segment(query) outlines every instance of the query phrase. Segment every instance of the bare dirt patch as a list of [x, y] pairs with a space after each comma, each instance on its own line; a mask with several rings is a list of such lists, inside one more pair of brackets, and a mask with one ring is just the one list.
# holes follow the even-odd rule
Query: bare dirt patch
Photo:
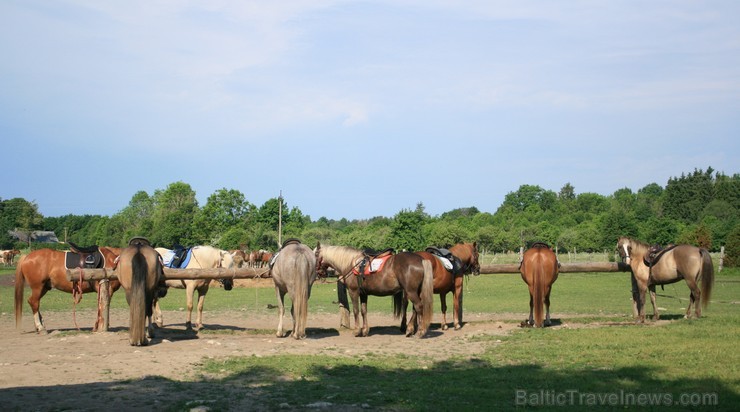
[[[201, 378], [198, 366], [204, 359], [234, 356], [270, 356], [280, 354], [354, 356], [370, 353], [377, 355], [413, 354], [437, 360], [444, 360], [454, 356], [475, 357], [491, 344], [489, 339], [481, 343], [481, 336], [503, 336], [519, 326], [505, 316], [489, 314], [465, 314], [465, 327], [457, 331], [451, 329], [443, 331], [436, 322], [426, 339], [406, 338], [399, 330], [398, 321], [387, 315], [371, 314], [370, 337], [355, 338], [351, 330], [339, 328], [339, 314], [317, 313], [309, 314], [307, 339], [276, 338], [277, 314], [248, 315], [238, 311], [208, 312], [204, 313], [206, 328], [197, 332], [186, 330], [183, 323], [168, 324], [159, 331], [148, 347], [131, 347], [128, 342], [128, 312], [124, 310], [111, 310], [110, 332], [92, 333], [90, 326], [94, 321], [94, 312], [88, 311], [78, 312], [76, 316], [82, 331], [76, 329], [70, 312], [44, 312], [45, 323], [50, 333], [41, 336], [35, 332], [31, 315], [24, 315], [22, 331], [15, 330], [14, 317], [9, 313], [0, 314], [0, 328], [4, 331], [0, 337], [0, 398], [4, 399], [3, 410], [95, 410], [114, 405], [121, 408], [160, 409], [156, 393], [171, 400], [172, 394], [163, 394], [178, 382], [194, 382]], [[165, 312], [165, 322], [183, 319], [183, 312]], [[292, 325], [290, 318], [286, 317], [288, 328]]]

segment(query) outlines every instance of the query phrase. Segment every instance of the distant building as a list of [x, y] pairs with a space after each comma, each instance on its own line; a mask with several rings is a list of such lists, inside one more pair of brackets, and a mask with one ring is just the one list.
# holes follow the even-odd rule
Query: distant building
[[16, 230], [14, 231], [10, 231], [8, 232], [11, 237], [19, 241], [29, 243], [29, 237], [31, 242], [44, 243], [60, 243], [56, 235], [53, 231], [34, 231], [30, 232], [30, 237], [27, 231], [25, 232]]

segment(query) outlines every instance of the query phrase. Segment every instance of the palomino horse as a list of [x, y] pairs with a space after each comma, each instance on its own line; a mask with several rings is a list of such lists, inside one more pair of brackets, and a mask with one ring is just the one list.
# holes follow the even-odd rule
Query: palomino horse
[[6, 267], [8, 266], [12, 266], [13, 265], [13, 261], [15, 256], [20, 254], [20, 250], [14, 249], [10, 250], [1, 250], [0, 253], [0, 258]]
[[[182, 289], [186, 290], [187, 315], [186, 324], [186, 329], [192, 329], [192, 323], [193, 297], [196, 290], [198, 293], [197, 316], [196, 328], [203, 327], [202, 316], [205, 296], [207, 293], [212, 279], [188, 279], [186, 280], [166, 280], [167, 287]], [[209, 246], [196, 246], [191, 249], [192, 255], [185, 269], [233, 268], [234, 263], [232, 256], [228, 251], [222, 250]], [[160, 326], [163, 324], [162, 315], [158, 301], [156, 301], [154, 310], [155, 312], [155, 322]], [[218, 279], [227, 291], [232, 289], [233, 285], [233, 279]], [[156, 248], [155, 250], [162, 256], [169, 255], [172, 251], [165, 248]]]
[[[31, 289], [31, 294], [28, 299], [34, 318], [35, 326], [38, 333], [45, 333], [45, 328], [40, 310], [40, 299], [53, 288], [72, 294], [76, 302], [80, 301], [82, 293], [94, 292], [98, 290], [100, 282], [96, 281], [71, 282], [67, 278], [65, 259], [66, 252], [49, 249], [39, 249], [22, 256], [16, 267], [15, 278], [15, 306], [16, 328], [20, 328], [22, 317], [22, 304], [25, 282]], [[115, 260], [118, 256], [120, 249], [98, 247], [99, 251], [104, 256], [104, 268], [113, 268]], [[102, 323], [102, 313], [98, 306], [98, 315], [93, 329], [95, 332]], [[120, 282], [116, 280], [110, 280], [111, 296], [120, 286]]]
[[148, 344], [147, 337], [153, 338], [152, 312], [153, 304], [157, 296], [158, 288], [164, 276], [161, 258], [157, 252], [150, 246], [149, 242], [142, 238], [135, 238], [130, 241], [128, 248], [123, 249], [117, 261], [117, 276], [126, 293], [126, 298], [130, 308], [129, 338], [131, 346], [144, 346]]
[[[523, 325], [533, 325], [537, 327], [549, 326], [551, 324], [550, 313], [550, 298], [551, 288], [553, 284], [557, 279], [559, 272], [559, 265], [556, 255], [548, 245], [539, 242], [534, 244], [527, 250], [523, 254], [520, 270], [522, 278], [527, 284], [529, 288], [530, 300], [530, 313], [528, 321], [524, 321]], [[543, 326], [543, 303], [546, 308], [546, 313]]]
[[308, 312], [308, 301], [310, 297], [312, 286], [317, 276], [316, 265], [316, 256], [313, 250], [296, 240], [292, 239], [285, 242], [282, 248], [278, 251], [270, 272], [275, 285], [275, 289], [279, 308], [279, 321], [276, 334], [277, 337], [284, 337], [283, 320], [285, 311], [284, 300], [285, 294], [288, 294], [292, 302], [291, 313], [293, 321], [293, 328], [291, 336], [296, 339], [302, 339], [306, 337], [306, 324]]
[[[645, 261], [650, 246], [642, 242], [626, 237], [619, 237], [617, 245], [618, 252], [626, 264], [630, 265], [632, 274], [633, 313], [639, 323], [645, 321], [645, 293], [649, 289], [654, 312], [653, 319], [658, 321], [659, 315], [655, 300], [655, 286], [674, 283], [684, 279], [690, 290], [690, 299], [685, 316], [689, 319], [692, 305], [694, 305], [697, 319], [701, 316], [701, 306], [706, 307], [709, 302], [714, 279], [714, 273], [712, 260], [708, 251], [691, 245], [680, 245], [669, 248], [657, 255], [648, 266]], [[701, 289], [697, 286], [701, 280]]]
[[[472, 243], [459, 243], [449, 248], [449, 252], [460, 261], [460, 266], [456, 272], [454, 269], [448, 270], [437, 256], [427, 251], [416, 253], [432, 263], [434, 275], [434, 293], [440, 295], [441, 310], [443, 315], [442, 328], [444, 330], [448, 329], [446, 314], [447, 307], [446, 298], [447, 293], [453, 292], [453, 325], [455, 330], [459, 330], [462, 326], [462, 320], [463, 310], [462, 306], [463, 296], [463, 275], [471, 273], [478, 276], [480, 272], [479, 256], [477, 246], [477, 241]], [[405, 331], [406, 327], [406, 313], [407, 301], [404, 299], [403, 319], [402, 317], [401, 329]]]
[[[432, 317], [433, 301], [433, 272], [431, 263], [415, 253], [403, 252], [392, 255], [385, 262], [382, 268], [369, 275], [356, 275], [352, 272], [366, 259], [363, 251], [343, 246], [324, 246], [318, 245], [316, 249], [317, 257], [317, 267], [321, 276], [325, 276], [326, 267], [331, 267], [337, 272], [339, 297], [345, 307], [348, 307], [347, 297], [340, 292], [340, 285], [346, 286], [352, 299], [352, 307], [355, 319], [354, 336], [369, 336], [369, 325], [367, 321], [367, 295], [382, 296], [394, 296], [394, 315], [399, 318], [402, 307], [402, 300], [404, 296], [413, 303], [415, 313], [421, 320], [416, 336], [420, 338], [426, 335]], [[417, 324], [412, 322], [406, 331], [406, 336], [413, 336]], [[359, 317], [360, 309], [362, 316], [362, 325], [360, 328]]]

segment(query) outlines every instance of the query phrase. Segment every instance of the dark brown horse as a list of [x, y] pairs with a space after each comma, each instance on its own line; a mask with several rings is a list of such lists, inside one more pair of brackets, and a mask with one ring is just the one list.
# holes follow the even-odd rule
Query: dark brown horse
[[[524, 321], [523, 325], [533, 325], [537, 327], [549, 326], [551, 324], [550, 315], [550, 298], [551, 288], [553, 284], [557, 279], [559, 272], [559, 265], [556, 255], [549, 246], [543, 243], [535, 243], [529, 249], [524, 252], [520, 268], [522, 278], [527, 284], [529, 288], [530, 298], [530, 312], [529, 319]], [[546, 308], [546, 316], [544, 316], [543, 304]]]
[[[100, 281], [78, 281], [72, 282], [67, 279], [65, 260], [65, 252], [49, 249], [40, 249], [31, 252], [27, 255], [22, 256], [17, 265], [15, 277], [15, 308], [16, 328], [20, 328], [22, 317], [22, 304], [25, 282], [31, 289], [31, 295], [28, 300], [33, 313], [36, 330], [40, 333], [46, 332], [40, 311], [40, 299], [53, 288], [72, 294], [76, 302], [80, 301], [82, 293], [97, 292]], [[98, 247], [103, 256], [105, 268], [112, 268], [120, 250], [106, 247]], [[116, 280], [110, 280], [111, 296], [120, 286], [120, 282]], [[95, 332], [102, 323], [102, 315], [99, 306], [97, 319], [93, 329]]]
[[[434, 275], [434, 293], [440, 295], [441, 310], [443, 318], [442, 325], [443, 330], [448, 329], [446, 314], [447, 309], [446, 294], [453, 292], [453, 325], [455, 330], [461, 329], [463, 313], [462, 305], [463, 297], [463, 275], [471, 273], [477, 275], [481, 272], [478, 257], [477, 242], [472, 243], [459, 243], [449, 248], [449, 252], [459, 261], [459, 267], [447, 268], [445, 264], [451, 265], [455, 262], [444, 262], [436, 255], [426, 251], [416, 253], [432, 264]], [[407, 300], [403, 301], [403, 316], [400, 328], [405, 332], [406, 326], [406, 314]]]
[[[624, 261], [631, 267], [632, 277], [633, 313], [639, 323], [645, 321], [645, 292], [649, 289], [654, 314], [653, 319], [658, 321], [659, 317], [655, 299], [655, 286], [674, 283], [684, 279], [690, 290], [690, 299], [686, 314], [687, 318], [691, 316], [691, 307], [694, 306], [697, 319], [701, 316], [701, 306], [707, 307], [710, 299], [714, 278], [713, 264], [708, 250], [689, 245], [680, 245], [667, 249], [656, 257], [649, 265], [644, 262], [650, 246], [642, 242], [626, 237], [619, 237], [616, 249]], [[697, 286], [701, 281], [701, 289]]]
[[[369, 325], [367, 321], [367, 296], [394, 296], [394, 315], [399, 318], [402, 307], [402, 300], [404, 296], [414, 304], [414, 310], [420, 320], [417, 332], [413, 324], [407, 329], [406, 336], [411, 336], [416, 332], [415, 336], [420, 338], [426, 335], [431, 320], [433, 307], [433, 271], [430, 262], [413, 253], [403, 252], [392, 255], [385, 262], [382, 268], [369, 275], [356, 275], [352, 272], [366, 259], [363, 251], [343, 246], [318, 246], [315, 251], [317, 256], [317, 269], [322, 277], [328, 267], [334, 268], [338, 276], [338, 292], [342, 284], [349, 290], [355, 321], [354, 336], [369, 336]], [[362, 315], [362, 324], [360, 327], [359, 316], [360, 310]], [[346, 293], [343, 297], [340, 291], [340, 300], [346, 300]]]
[[163, 266], [160, 255], [150, 246], [148, 241], [142, 238], [136, 238], [131, 240], [128, 247], [123, 249], [117, 262], [116, 274], [126, 293], [126, 298], [130, 308], [129, 338], [131, 346], [144, 346], [148, 344], [147, 337], [152, 338], [153, 334], [152, 316], [153, 310], [153, 304], [158, 294], [158, 290], [160, 286], [164, 287], [164, 279]]

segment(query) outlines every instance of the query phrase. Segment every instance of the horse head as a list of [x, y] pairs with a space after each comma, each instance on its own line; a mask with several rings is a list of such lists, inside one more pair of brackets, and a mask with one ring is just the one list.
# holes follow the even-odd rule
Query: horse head
[[[218, 267], [227, 268], [233, 268], [234, 264], [234, 259], [232, 255], [227, 251], [221, 250], [219, 251], [221, 258], [220, 262]], [[223, 286], [224, 290], [228, 291], [233, 289], [233, 283], [234, 285], [233, 279], [227, 278], [219, 278], [218, 280]]]
[[617, 244], [617, 252], [624, 263], [630, 265], [632, 261], [632, 255], [634, 243], [631, 238], [625, 237], [619, 237]]

